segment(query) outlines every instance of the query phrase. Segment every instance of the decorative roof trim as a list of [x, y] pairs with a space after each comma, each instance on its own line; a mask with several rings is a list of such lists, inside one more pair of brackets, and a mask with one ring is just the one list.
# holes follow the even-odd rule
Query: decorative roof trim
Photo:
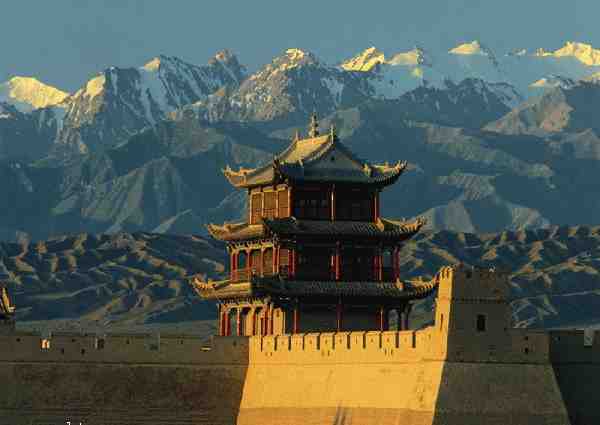
[[0, 286], [0, 315], [11, 316], [15, 313], [15, 307], [12, 303], [7, 290], [5, 286]]
[[418, 280], [414, 281], [379, 282], [373, 281], [306, 281], [284, 280], [280, 278], [251, 276], [248, 282], [232, 283], [228, 280], [218, 281], [205, 281], [199, 276], [191, 277], [190, 282], [197, 294], [204, 299], [221, 300], [237, 298], [274, 295], [289, 296], [339, 296], [384, 297], [396, 299], [420, 299], [428, 296], [439, 286], [439, 274], [429, 281]]

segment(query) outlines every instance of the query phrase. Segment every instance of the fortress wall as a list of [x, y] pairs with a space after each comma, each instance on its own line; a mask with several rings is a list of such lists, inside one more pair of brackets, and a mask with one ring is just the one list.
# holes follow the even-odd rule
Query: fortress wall
[[362, 332], [318, 333], [257, 337], [250, 338], [250, 363], [238, 420], [239, 425], [258, 424], [314, 425], [339, 424], [381, 425], [392, 424], [431, 424], [435, 405], [435, 390], [439, 385], [442, 362], [422, 362], [422, 356], [429, 351], [425, 343], [428, 339], [428, 331], [405, 331], [401, 332]]
[[437, 388], [436, 411], [433, 422], [436, 425], [569, 425], [569, 419], [554, 372], [550, 364], [499, 363], [445, 362], [441, 374], [441, 385]]
[[103, 350], [94, 349], [95, 338], [78, 335], [54, 335], [49, 350], [40, 349], [40, 337], [32, 334], [18, 334], [0, 338], [0, 381], [3, 385], [0, 391], [0, 425], [42, 424], [51, 425], [65, 424], [67, 419], [89, 425], [124, 425], [141, 424], [164, 425], [194, 424], [227, 425], [234, 424], [237, 416], [248, 362], [248, 342], [246, 338], [230, 337], [215, 339], [212, 349], [204, 349], [196, 339], [174, 336], [161, 338], [157, 350], [154, 345], [158, 339], [137, 335], [121, 335], [107, 337]]
[[510, 329], [505, 331], [484, 333], [479, 334], [468, 331], [453, 331], [448, 339], [447, 355], [449, 360], [458, 361], [481, 362], [537, 363], [546, 364], [550, 362], [549, 341], [548, 333], [517, 329]]
[[3, 384], [0, 394], [0, 425], [58, 425], [65, 424], [67, 420], [88, 425], [179, 424], [233, 425], [238, 412], [242, 389], [247, 367], [239, 365], [203, 365], [183, 366], [135, 365], [91, 363], [1, 363], [0, 368], [0, 378]]
[[572, 425], [584, 425], [600, 423], [600, 393], [597, 387], [600, 380], [600, 332], [575, 331], [550, 331], [551, 345], [551, 357], [556, 377], [564, 400], [570, 415]]
[[383, 332], [375, 331], [328, 333], [316, 333], [255, 337], [250, 338], [250, 352], [251, 362], [256, 363], [266, 362], [270, 364], [277, 363], [290, 363], [301, 362], [307, 364], [322, 362], [323, 358], [328, 358], [336, 362], [348, 363], [389, 361], [391, 359], [398, 361], [415, 361], [430, 355], [431, 331], [422, 331]]
[[391, 424], [424, 425], [432, 423], [436, 396], [435, 389], [439, 387], [442, 362], [381, 363], [373, 362], [339, 363], [324, 357], [319, 364], [313, 361], [309, 364], [293, 363], [277, 363], [264, 368], [265, 363], [250, 365], [243, 394], [238, 421], [238, 425], [282, 425], [321, 425], [334, 424], [383, 425]]
[[[513, 354], [491, 359], [485, 356], [461, 361], [445, 361], [436, 347], [448, 336], [430, 328], [422, 331], [329, 333], [250, 338], [248, 377], [244, 388], [238, 424], [303, 424], [418, 425], [422, 424], [465, 425], [568, 425], [567, 414], [552, 367], [548, 360], [547, 342], [540, 333], [530, 333], [518, 330], [510, 333], [516, 350], [508, 349]], [[529, 355], [521, 351], [523, 346], [532, 347]]]
[[[148, 363], [202, 364], [221, 363], [226, 359], [228, 363], [247, 364], [247, 339], [242, 337], [223, 337], [214, 339], [210, 348], [200, 338], [182, 335], [152, 335], [134, 334], [110, 335], [102, 337], [70, 333], [56, 334], [49, 338], [44, 338], [38, 335], [29, 333], [17, 333], [10, 335], [0, 335], [0, 361], [21, 362], [83, 362]], [[42, 348], [43, 340], [47, 340], [46, 348]]]

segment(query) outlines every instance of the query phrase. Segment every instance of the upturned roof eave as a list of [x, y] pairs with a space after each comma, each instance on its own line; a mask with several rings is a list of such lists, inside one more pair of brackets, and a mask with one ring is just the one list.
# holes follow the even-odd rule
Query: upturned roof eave
[[350, 297], [385, 298], [411, 300], [425, 298], [433, 293], [437, 287], [439, 282], [436, 278], [416, 285], [405, 282], [349, 281], [310, 281], [284, 280], [276, 276], [272, 277], [264, 277], [253, 276], [246, 282], [233, 283], [228, 280], [213, 282], [206, 282], [196, 277], [189, 280], [195, 291], [202, 299], [213, 300], [221, 300], [276, 295], [280, 296], [321, 297], [341, 296]]

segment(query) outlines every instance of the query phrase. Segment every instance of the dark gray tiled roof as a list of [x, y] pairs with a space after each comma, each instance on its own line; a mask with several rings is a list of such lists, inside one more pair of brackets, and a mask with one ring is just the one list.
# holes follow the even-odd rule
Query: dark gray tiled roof
[[[399, 162], [394, 165], [372, 165], [358, 158], [347, 148], [343, 144], [339, 143], [335, 134], [331, 134], [302, 140], [296, 140], [284, 151], [273, 159], [272, 163], [253, 169], [241, 169], [236, 172], [227, 167], [223, 172], [233, 186], [240, 187], [250, 187], [270, 184], [283, 179], [318, 181], [345, 182], [361, 184], [372, 184], [385, 185], [394, 183], [407, 166], [406, 162]], [[328, 166], [322, 163], [321, 159], [334, 150], [342, 153], [350, 161], [341, 166]]]

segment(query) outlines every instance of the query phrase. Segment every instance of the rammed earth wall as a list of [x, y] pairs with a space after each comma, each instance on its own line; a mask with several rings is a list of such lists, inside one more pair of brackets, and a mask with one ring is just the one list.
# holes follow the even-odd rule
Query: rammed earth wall
[[241, 402], [238, 425], [268, 424], [301, 424], [420, 425], [424, 424], [457, 425], [565, 425], [570, 422], [546, 351], [546, 362], [538, 354], [528, 360], [524, 353], [508, 353], [501, 359], [446, 361], [440, 338], [443, 334], [431, 329], [417, 332], [356, 332], [345, 334], [314, 334], [278, 337], [250, 338], [250, 364]]
[[120, 335], [105, 338], [103, 348], [99, 348], [97, 338], [77, 335], [56, 335], [50, 339], [50, 348], [42, 351], [40, 336], [20, 334], [0, 335], [0, 425], [82, 423], [91, 425], [174, 424], [316, 424], [405, 425], [438, 424], [450, 425], [525, 424], [580, 425], [598, 422], [599, 397], [594, 389], [600, 374], [600, 364], [594, 361], [599, 341], [585, 348], [582, 334], [570, 332], [549, 335], [551, 344], [539, 332], [509, 331], [511, 347], [499, 355], [500, 350], [463, 352], [463, 360], [448, 360], [453, 344], [444, 342], [448, 335], [434, 327], [421, 331], [328, 333], [287, 336], [242, 338], [228, 337], [216, 338], [212, 350], [206, 351], [196, 339], [177, 336], [156, 337]]
[[168, 424], [172, 425], [187, 424], [230, 425], [236, 422], [247, 366], [247, 340], [243, 338], [221, 338], [211, 351], [203, 351], [200, 342], [190, 338], [177, 337], [160, 339], [160, 347], [156, 339], [123, 335], [106, 339], [102, 349], [95, 348], [96, 338], [67, 335], [52, 337], [49, 350], [40, 350], [41, 338], [31, 335], [0, 336], [0, 425], [65, 425], [68, 420], [73, 424], [98, 425]]

